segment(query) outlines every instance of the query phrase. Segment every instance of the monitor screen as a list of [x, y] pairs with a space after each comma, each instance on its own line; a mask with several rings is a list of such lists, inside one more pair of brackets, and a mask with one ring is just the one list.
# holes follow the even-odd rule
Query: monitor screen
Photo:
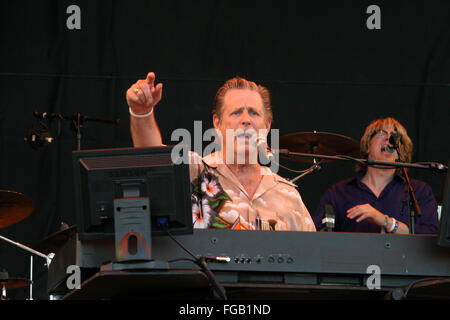
[[[173, 147], [155, 147], [153, 148], [128, 148], [74, 151], [72, 157], [73, 162], [75, 203], [77, 226], [79, 239], [84, 240], [114, 238], [118, 223], [114, 221], [115, 212], [127, 207], [140, 206], [140, 212], [150, 216], [149, 226], [151, 235], [162, 235], [167, 233], [158, 225], [162, 224], [173, 234], [192, 234], [192, 216], [190, 194], [189, 164], [173, 164], [171, 155]], [[136, 221], [135, 213], [126, 215], [130, 219]]]

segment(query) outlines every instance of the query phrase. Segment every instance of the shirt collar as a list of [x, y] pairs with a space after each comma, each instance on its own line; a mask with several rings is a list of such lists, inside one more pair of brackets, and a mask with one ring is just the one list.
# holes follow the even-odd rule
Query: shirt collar
[[221, 160], [222, 162], [222, 155], [220, 152], [216, 152], [204, 157], [203, 158], [203, 162], [208, 165], [208, 166], [213, 168], [217, 168], [220, 162]]
[[[354, 180], [356, 184], [360, 187], [362, 187], [363, 184], [362, 184], [361, 180], [364, 176], [366, 172], [365, 171], [357, 173], [355, 180]], [[393, 179], [391, 182], [392, 184], [392, 181], [405, 182], [406, 184], [406, 181], [402, 174], [400, 172], [396, 171]]]
[[[222, 153], [218, 152], [216, 152], [204, 157], [203, 158], [203, 162], [210, 167], [220, 170], [222, 166], [226, 166], [223, 162]], [[264, 173], [264, 175], [274, 176], [274, 177], [277, 181], [281, 181], [286, 182], [286, 180], [276, 175], [267, 167], [261, 166], [263, 167], [261, 167]]]
[[[297, 186], [278, 175], [272, 172], [269, 167], [262, 166], [261, 168], [264, 173], [262, 180], [255, 193], [255, 198], [260, 196], [268, 190], [272, 188], [279, 182], [287, 184], [297, 189]], [[204, 157], [203, 158], [203, 162], [210, 167], [215, 169], [224, 176], [231, 179], [231, 176], [234, 176], [229, 168], [223, 163], [222, 156], [221, 152], [216, 152]], [[241, 190], [245, 192], [244, 188], [240, 185], [239, 181], [236, 181]]]

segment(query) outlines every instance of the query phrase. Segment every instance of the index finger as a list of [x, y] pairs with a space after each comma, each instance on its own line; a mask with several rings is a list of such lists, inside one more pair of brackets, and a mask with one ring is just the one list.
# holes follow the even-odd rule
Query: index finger
[[150, 72], [147, 74], [146, 81], [150, 86], [151, 87], [153, 87], [154, 86], [155, 76], [154, 72]]

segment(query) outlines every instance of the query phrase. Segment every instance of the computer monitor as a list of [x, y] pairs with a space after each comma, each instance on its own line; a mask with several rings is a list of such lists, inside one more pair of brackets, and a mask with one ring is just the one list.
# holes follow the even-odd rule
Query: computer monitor
[[[447, 171], [447, 175], [442, 196], [443, 200], [442, 208], [440, 220], [440, 226], [438, 238], [438, 245], [448, 247], [450, 247], [450, 171]], [[450, 160], [449, 163], [450, 166]]]
[[78, 235], [80, 240], [96, 240], [114, 238], [116, 246], [116, 256], [118, 261], [135, 260], [151, 260], [151, 237], [157, 235], [165, 235], [167, 229], [172, 234], [192, 234], [193, 230], [189, 168], [189, 164], [181, 164], [175, 165], [172, 161], [172, 153], [173, 147], [156, 147], [152, 148], [127, 148], [75, 151], [72, 155], [73, 164], [75, 204]]

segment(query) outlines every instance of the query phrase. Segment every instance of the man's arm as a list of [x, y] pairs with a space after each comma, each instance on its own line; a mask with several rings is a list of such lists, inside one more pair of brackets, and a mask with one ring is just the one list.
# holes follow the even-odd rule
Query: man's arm
[[162, 139], [159, 128], [157, 124], [153, 112], [151, 115], [145, 118], [137, 118], [131, 115], [130, 116], [130, 127], [131, 135], [134, 147], [145, 147], [162, 146]]
[[[356, 222], [359, 222], [363, 220], [366, 220], [377, 225], [383, 229], [385, 224], [387, 221], [386, 230], [392, 230], [394, 226], [394, 220], [390, 217], [371, 206], [370, 204], [366, 203], [367, 204], [357, 205], [347, 210], [347, 218], [351, 219], [355, 219]], [[409, 234], [409, 227], [401, 221], [396, 220], [398, 227], [394, 234]]]
[[[139, 80], [128, 89], [126, 93], [126, 100], [130, 110], [130, 129], [134, 147], [144, 147], [163, 146], [162, 141], [161, 134], [154, 115], [154, 109], [162, 96], [162, 82], [155, 86], [154, 87], [155, 75], [153, 72], [149, 72], [146, 78]], [[131, 113], [138, 115], [134, 117]], [[149, 114], [143, 117], [138, 116]]]

